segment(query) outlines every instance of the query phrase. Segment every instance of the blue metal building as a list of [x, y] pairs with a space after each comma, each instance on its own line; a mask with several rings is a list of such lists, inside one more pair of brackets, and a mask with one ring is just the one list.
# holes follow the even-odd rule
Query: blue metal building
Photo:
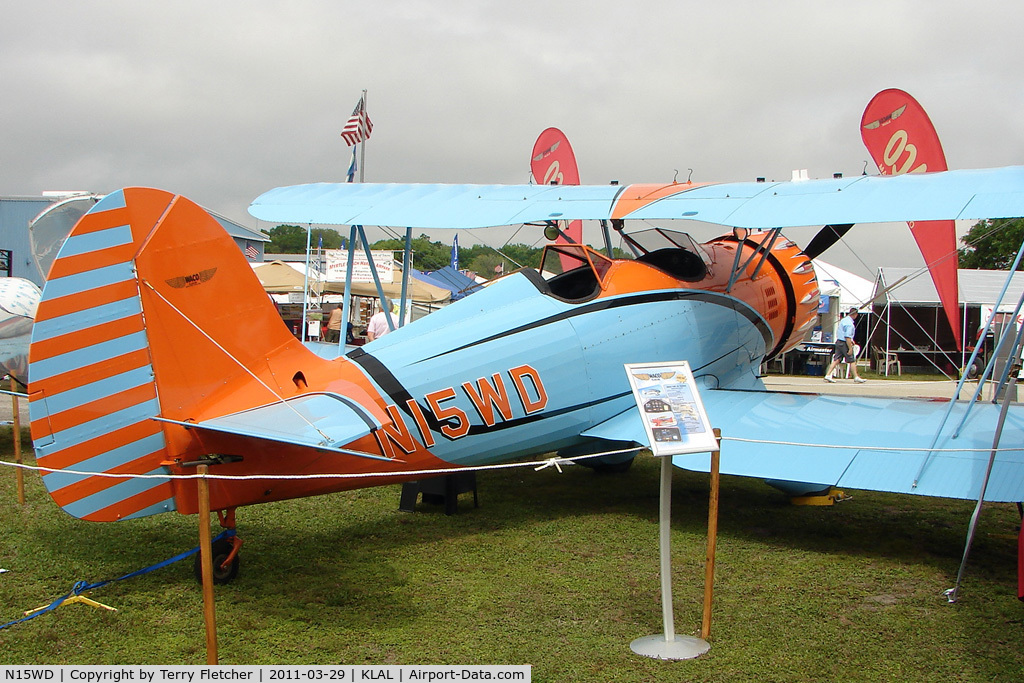
[[[90, 193], [47, 193], [39, 196], [0, 196], [0, 276], [20, 277], [31, 281], [42, 287], [44, 278], [33, 258], [28, 226], [39, 214], [52, 205], [78, 194], [86, 195]], [[264, 234], [248, 228], [219, 214], [210, 212], [232, 237], [249, 261], [262, 262], [265, 244], [271, 240]]]

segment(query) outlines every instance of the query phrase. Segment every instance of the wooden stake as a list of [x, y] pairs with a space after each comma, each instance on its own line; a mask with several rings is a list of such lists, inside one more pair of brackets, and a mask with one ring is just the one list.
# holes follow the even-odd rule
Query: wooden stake
[[[716, 547], [719, 497], [719, 473], [720, 451], [716, 449], [711, 454], [711, 461], [709, 507], [707, 553], [703, 614], [701, 634], [702, 639], [707, 640], [710, 634]], [[714, 434], [720, 449], [721, 430], [715, 427]]]
[[[21, 449], [21, 436], [20, 413], [19, 397], [12, 394], [13, 410], [13, 415], [12, 432], [14, 451], [14, 459], [16, 464], [21, 465], [23, 461]], [[21, 467], [16, 467], [16, 481], [18, 501], [21, 506], [25, 505], [26, 501], [25, 497], [24, 472]], [[11, 376], [10, 383], [10, 388], [12, 392], [17, 391], [16, 380]]]
[[207, 664], [218, 664], [217, 639], [213, 582], [212, 543], [210, 524], [210, 514], [209, 485], [206, 476], [208, 472], [208, 465], [198, 465], [197, 472], [200, 476], [197, 481], [198, 487], [200, 553], [203, 595], [207, 653]]

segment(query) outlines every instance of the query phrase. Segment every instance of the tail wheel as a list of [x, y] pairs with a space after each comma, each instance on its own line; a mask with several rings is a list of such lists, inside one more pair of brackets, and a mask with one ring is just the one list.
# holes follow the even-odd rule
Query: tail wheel
[[[235, 549], [234, 543], [228, 539], [221, 539], [212, 543], [213, 584], [227, 584], [237, 577], [239, 570], [240, 558], [237, 552], [230, 562], [226, 562]], [[197, 554], [194, 563], [194, 574], [198, 582], [202, 583], [202, 567], [201, 554]]]

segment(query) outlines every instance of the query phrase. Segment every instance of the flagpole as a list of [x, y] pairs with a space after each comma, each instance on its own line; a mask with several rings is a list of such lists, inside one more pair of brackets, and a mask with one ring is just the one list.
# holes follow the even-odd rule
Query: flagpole
[[[353, 182], [356, 163], [357, 144], [361, 155], [359, 165], [359, 183], [364, 182], [365, 150], [365, 141], [369, 134], [369, 121], [366, 108], [366, 99], [367, 91], [363, 88], [359, 104], [346, 124], [346, 129], [355, 121], [355, 134], [357, 141], [352, 147], [351, 161], [347, 173], [347, 182]], [[350, 323], [352, 294], [351, 285], [356, 234], [362, 234], [362, 228], [351, 224], [348, 248], [345, 284], [342, 305], [342, 324], [339, 333], [339, 349], [343, 350], [347, 341], [348, 326]], [[346, 135], [343, 129], [342, 137]], [[374, 261], [370, 258], [371, 266]]]
[[[360, 183], [364, 183], [365, 155], [365, 146], [368, 135], [364, 134], [360, 136], [363, 138], [360, 142], [360, 166], [359, 170], [360, 178]], [[368, 117], [366, 103], [367, 91], [365, 88], [362, 92], [363, 110], [363, 118], [364, 120]], [[361, 128], [365, 125], [362, 119], [359, 124]]]

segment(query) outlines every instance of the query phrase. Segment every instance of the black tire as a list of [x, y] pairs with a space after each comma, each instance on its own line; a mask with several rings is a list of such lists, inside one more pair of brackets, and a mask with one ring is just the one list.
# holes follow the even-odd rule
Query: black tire
[[[213, 584], [227, 584], [237, 577], [239, 570], [240, 558], [237, 554], [232, 562], [225, 568], [220, 568], [235, 546], [229, 539], [221, 539], [212, 543]], [[198, 582], [202, 584], [202, 568], [201, 553], [197, 553], [194, 562], [194, 574]]]
[[619, 474], [627, 472], [631, 467], [635, 458], [630, 456], [628, 459], [617, 461], [603, 461], [600, 459], [595, 459], [591, 461], [585, 460], [578, 461], [582, 464], [591, 468], [596, 474], [605, 475]]

